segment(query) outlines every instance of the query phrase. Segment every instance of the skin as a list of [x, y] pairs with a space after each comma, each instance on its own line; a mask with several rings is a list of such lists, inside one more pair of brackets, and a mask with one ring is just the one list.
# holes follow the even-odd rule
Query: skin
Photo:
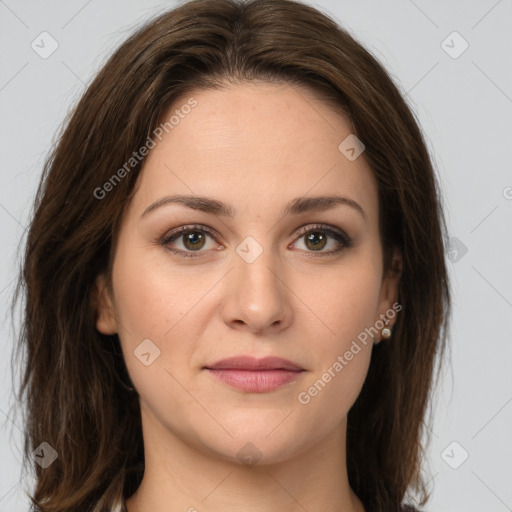
[[[353, 131], [347, 119], [306, 88], [264, 83], [252, 83], [193, 93], [198, 104], [149, 153], [121, 225], [113, 263], [111, 290], [107, 289], [105, 276], [99, 275], [95, 285], [98, 299], [97, 329], [104, 334], [118, 333], [129, 374], [139, 395], [145, 451], [145, 474], [139, 489], [127, 501], [128, 511], [205, 511], [292, 512], [305, 511], [360, 512], [365, 510], [348, 483], [345, 454], [347, 413], [355, 401], [366, 378], [373, 342], [380, 342], [380, 334], [366, 344], [307, 405], [298, 402], [298, 394], [309, 389], [366, 328], [372, 326], [397, 300], [398, 272], [384, 276], [379, 228], [377, 182], [363, 155], [350, 162], [337, 147]], [[202, 367], [232, 355], [281, 356], [305, 368], [295, 381], [268, 393], [243, 392], [215, 379]], [[174, 194], [207, 196], [229, 204], [237, 211], [233, 218], [197, 211], [177, 203], [164, 205], [143, 216], [144, 210], [159, 198]], [[332, 195], [335, 191], [358, 202], [366, 217], [350, 206], [338, 204], [324, 211], [311, 211], [283, 217], [280, 210], [291, 200], [303, 196]], [[206, 240], [186, 245], [182, 234], [167, 246], [196, 254], [195, 258], [180, 257], [158, 242], [173, 229], [192, 223], [211, 228], [217, 237], [201, 232]], [[344, 248], [330, 235], [315, 247], [298, 228], [323, 223], [343, 231], [353, 239], [353, 247]], [[146, 367], [133, 352], [147, 338], [159, 348], [161, 355]], [[250, 235], [264, 251], [249, 264], [235, 250]], [[236, 455], [249, 441], [258, 463], [246, 464]], [[188, 97], [176, 102], [168, 113], [186, 103]], [[341, 247], [340, 253], [326, 254]]]

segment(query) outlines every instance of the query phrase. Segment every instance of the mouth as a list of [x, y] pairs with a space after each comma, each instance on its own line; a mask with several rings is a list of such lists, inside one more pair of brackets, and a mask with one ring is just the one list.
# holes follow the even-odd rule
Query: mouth
[[306, 370], [291, 361], [277, 357], [268, 357], [261, 359], [246, 356], [223, 359], [212, 365], [206, 366], [203, 369], [220, 381], [230, 386], [246, 392], [257, 393], [262, 393], [274, 390], [294, 381]]

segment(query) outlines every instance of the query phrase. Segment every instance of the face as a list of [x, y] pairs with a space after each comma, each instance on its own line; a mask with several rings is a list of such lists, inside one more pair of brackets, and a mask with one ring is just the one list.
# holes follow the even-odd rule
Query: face
[[[362, 388], [370, 361], [373, 341], [379, 341], [383, 320], [397, 299], [397, 275], [383, 275], [381, 242], [378, 231], [378, 185], [363, 155], [351, 160], [337, 147], [353, 131], [347, 120], [307, 89], [275, 84], [248, 84], [198, 92], [175, 103], [165, 119], [177, 109], [181, 115], [148, 153], [133, 198], [122, 220], [113, 263], [111, 292], [106, 290], [104, 276], [98, 276], [97, 291], [100, 297], [96, 326], [100, 332], [119, 335], [128, 371], [139, 395], [145, 436], [157, 435], [236, 462], [245, 453], [269, 463], [282, 461], [319, 444], [334, 432], [342, 431], [349, 411]], [[265, 370], [231, 369], [210, 369], [217, 361], [237, 356], [278, 357], [293, 362], [300, 371], [286, 371], [280, 361]], [[336, 200], [313, 201], [318, 197], [339, 196]], [[189, 196], [189, 200], [171, 201], [175, 196]], [[397, 319], [386, 320], [389, 327]]]

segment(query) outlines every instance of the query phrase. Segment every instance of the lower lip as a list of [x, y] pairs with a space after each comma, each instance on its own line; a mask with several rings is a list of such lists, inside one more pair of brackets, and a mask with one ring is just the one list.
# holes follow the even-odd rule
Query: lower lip
[[302, 371], [293, 371], [281, 369], [273, 370], [258, 370], [214, 369], [207, 369], [210, 374], [225, 383], [231, 386], [247, 392], [260, 393], [272, 391], [298, 378]]

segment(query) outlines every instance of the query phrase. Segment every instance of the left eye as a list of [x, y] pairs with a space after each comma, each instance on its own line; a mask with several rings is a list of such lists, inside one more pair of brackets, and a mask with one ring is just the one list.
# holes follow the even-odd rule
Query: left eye
[[[328, 256], [339, 252], [344, 249], [352, 246], [352, 240], [344, 233], [340, 230], [332, 228], [322, 225], [307, 226], [299, 230], [297, 241], [304, 239], [305, 241], [306, 252], [319, 253], [310, 255], [314, 256]], [[173, 253], [183, 257], [195, 257], [199, 256], [198, 252], [206, 252], [200, 250], [205, 247], [206, 241], [206, 237], [210, 237], [215, 240], [216, 236], [213, 231], [203, 226], [182, 226], [169, 234], [162, 239], [160, 243]], [[323, 251], [328, 244], [329, 239], [334, 240], [334, 249], [329, 251]], [[182, 248], [174, 248], [170, 245], [178, 240], [182, 243]]]
[[334, 249], [329, 251], [323, 251], [322, 254], [330, 254], [339, 252], [344, 247], [350, 247], [350, 241], [347, 236], [327, 228], [309, 228], [305, 233], [303, 232], [299, 237], [297, 241], [303, 240], [307, 251], [309, 248], [313, 252], [319, 252], [327, 246], [330, 238], [333, 243]]

